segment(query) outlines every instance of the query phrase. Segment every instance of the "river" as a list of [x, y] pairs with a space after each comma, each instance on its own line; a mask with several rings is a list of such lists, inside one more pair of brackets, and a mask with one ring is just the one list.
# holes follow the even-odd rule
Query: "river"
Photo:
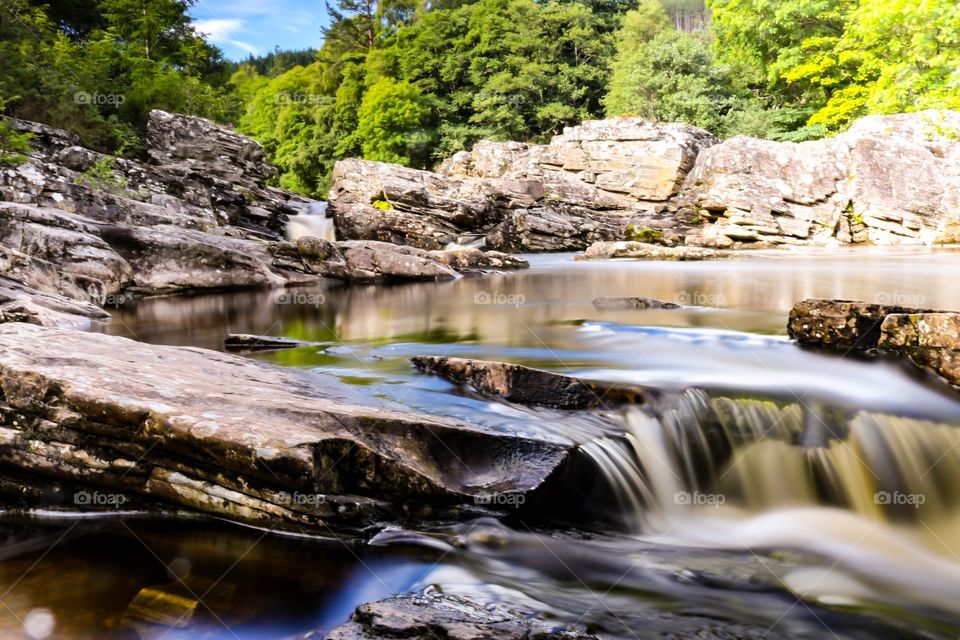
[[[308, 347], [249, 355], [279, 365], [308, 369], [329, 382], [418, 409], [495, 428], [578, 443], [584, 463], [583, 491], [569, 497], [579, 517], [563, 516], [532, 529], [516, 518], [485, 518], [418, 531], [386, 530], [367, 545], [290, 537], [195, 517], [118, 512], [110, 517], [80, 518], [59, 514], [7, 515], [0, 523], [6, 542], [0, 567], [1, 637], [116, 638], [293, 638], [343, 622], [357, 604], [413, 589], [439, 589], [563, 624], [576, 624], [606, 638], [691, 637], [714, 638], [957, 638], [960, 632], [960, 399], [901, 363], [814, 353], [797, 348], [786, 337], [787, 312], [801, 298], [820, 297], [946, 309], [960, 309], [960, 252], [919, 249], [846, 249], [814, 252], [752, 252], [733, 260], [709, 262], [582, 262], [569, 255], [529, 256], [531, 270], [438, 283], [210, 293], [133, 301], [117, 309], [105, 332], [160, 344], [221, 348], [228, 332], [286, 336], [316, 343]], [[495, 401], [414, 370], [407, 359], [426, 354], [508, 361], [597, 380], [633, 382], [656, 390], [672, 400], [660, 411], [565, 412]], [[130, 623], [128, 607], [150, 587], [206, 603], [171, 627]], [[602, 296], [642, 296], [685, 305], [680, 309], [600, 311], [591, 302]]]

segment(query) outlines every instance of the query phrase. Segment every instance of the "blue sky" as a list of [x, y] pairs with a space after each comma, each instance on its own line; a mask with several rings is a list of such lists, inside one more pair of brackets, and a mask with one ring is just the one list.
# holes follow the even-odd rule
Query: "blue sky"
[[220, 47], [229, 60], [242, 60], [252, 53], [256, 55], [268, 53], [278, 45], [287, 51], [321, 46], [320, 28], [327, 22], [324, 0], [199, 0], [190, 11], [197, 30], [206, 34], [209, 41]]

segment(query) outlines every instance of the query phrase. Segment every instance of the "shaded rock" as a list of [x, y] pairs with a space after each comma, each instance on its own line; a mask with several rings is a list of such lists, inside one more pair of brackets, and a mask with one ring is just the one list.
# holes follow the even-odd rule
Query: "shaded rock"
[[539, 370], [516, 364], [437, 356], [414, 356], [410, 361], [422, 372], [438, 375], [457, 384], [468, 384], [484, 394], [494, 395], [519, 404], [533, 404], [565, 409], [579, 409], [628, 403], [641, 404], [647, 401], [648, 395], [645, 389], [632, 385], [621, 385], [583, 380], [573, 377]]
[[655, 299], [642, 297], [603, 297], [593, 300], [594, 307], [604, 310], [654, 309], [678, 309], [682, 306], [674, 303], [660, 301]]
[[834, 138], [796, 144], [738, 137], [703, 150], [687, 177], [681, 200], [688, 200], [709, 224], [689, 234], [687, 243], [720, 247], [761, 242], [779, 244], [835, 244], [839, 243], [908, 244], [948, 243], [955, 241], [955, 212], [960, 201], [960, 143], [944, 133], [960, 126], [960, 112], [927, 112], [867, 117], [855, 123], [848, 131]]
[[385, 638], [404, 638], [430, 640], [441, 638], [448, 640], [473, 640], [488, 639], [507, 640], [586, 639], [594, 636], [563, 626], [551, 625], [543, 621], [518, 616], [502, 605], [487, 607], [463, 597], [427, 591], [419, 594], [403, 595], [358, 606], [350, 621], [333, 630], [326, 636], [326, 640], [379, 640]]
[[960, 389], [960, 313], [934, 311], [893, 306], [834, 300], [806, 300], [795, 305], [790, 315], [788, 332], [799, 344], [844, 351], [868, 351], [891, 355], [907, 359], [919, 367], [929, 370], [948, 383]]
[[248, 334], [230, 334], [224, 341], [224, 346], [227, 351], [255, 351], [278, 350], [296, 348], [312, 345], [312, 343], [305, 341], [289, 338], [273, 336], [267, 336]]
[[629, 259], [662, 260], [688, 261], [718, 259], [733, 257], [731, 252], [714, 249], [692, 246], [684, 246], [668, 247], [654, 244], [630, 241], [620, 241], [616, 242], [601, 242], [591, 245], [586, 251], [584, 257], [588, 259], [614, 259], [618, 258]]
[[303, 373], [201, 349], [149, 345], [121, 338], [14, 323], [0, 326], [0, 465], [25, 472], [141, 496], [237, 521], [326, 534], [330, 527], [357, 528], [383, 518], [441, 513], [473, 505], [477, 496], [501, 492], [524, 494], [540, 489], [567, 457], [567, 445], [498, 433], [453, 420], [413, 413], [386, 401], [374, 400], [374, 406], [359, 406], [343, 390]]

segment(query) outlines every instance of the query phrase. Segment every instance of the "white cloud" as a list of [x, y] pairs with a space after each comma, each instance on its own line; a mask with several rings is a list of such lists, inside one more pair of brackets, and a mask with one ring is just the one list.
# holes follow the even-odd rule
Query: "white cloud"
[[258, 50], [253, 45], [235, 38], [235, 34], [243, 32], [245, 27], [245, 22], [240, 19], [202, 19], [194, 21], [194, 25], [197, 31], [207, 36], [210, 41], [216, 44], [230, 45], [252, 54], [257, 54]]

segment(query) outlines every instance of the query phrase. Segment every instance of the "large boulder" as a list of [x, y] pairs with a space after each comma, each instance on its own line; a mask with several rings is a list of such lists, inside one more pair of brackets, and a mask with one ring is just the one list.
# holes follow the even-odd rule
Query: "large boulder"
[[[212, 514], [235, 521], [317, 533], [330, 533], [331, 528], [355, 529], [383, 519], [471, 510], [491, 494], [527, 495], [541, 488], [568, 456], [568, 445], [506, 434], [439, 417], [414, 413], [386, 401], [356, 403], [348, 390], [303, 373], [201, 349], [150, 345], [116, 337], [12, 323], [0, 326], [0, 473], [14, 472], [26, 478], [55, 478], [73, 485], [78, 491], [116, 497], [111, 504], [123, 504], [128, 496]], [[67, 506], [87, 506], [97, 501], [68, 502]]]
[[864, 243], [881, 244], [928, 244], [956, 242], [960, 223], [960, 143], [951, 132], [960, 130], [960, 112], [929, 112], [869, 117], [856, 122], [848, 132], [831, 139], [799, 143], [776, 142], [739, 137], [702, 151], [687, 179], [684, 195], [709, 223], [689, 236], [687, 242], [722, 247], [745, 243], [806, 244]]
[[668, 201], [677, 193], [700, 150], [717, 142], [708, 132], [687, 125], [654, 123], [638, 118], [620, 118], [585, 122], [581, 126], [567, 128], [548, 145], [484, 141], [442, 163], [437, 172], [420, 171], [389, 164], [350, 159], [336, 163], [333, 186], [329, 197], [339, 233], [347, 238], [396, 242], [426, 249], [437, 249], [467, 237], [484, 239], [486, 247], [497, 250], [538, 252], [581, 250], [595, 242], [622, 238], [628, 226], [674, 229], [684, 223], [673, 216]]

